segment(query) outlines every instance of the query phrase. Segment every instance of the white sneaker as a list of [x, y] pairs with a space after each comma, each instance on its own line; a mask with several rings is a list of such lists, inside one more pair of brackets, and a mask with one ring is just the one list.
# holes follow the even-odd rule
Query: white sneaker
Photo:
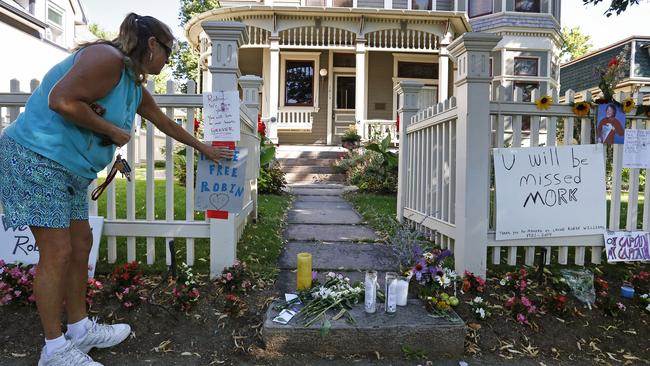
[[73, 345], [71, 341], [67, 340], [66, 341], [65, 345], [47, 357], [44, 349], [42, 350], [38, 365], [39, 366], [104, 366], [100, 363], [94, 362], [92, 358]]
[[106, 325], [97, 323], [97, 319], [95, 318], [90, 321], [86, 335], [78, 339], [71, 339], [72, 343], [83, 352], [88, 353], [93, 348], [105, 348], [114, 346], [125, 340], [131, 334], [131, 329], [129, 325], [125, 324]]

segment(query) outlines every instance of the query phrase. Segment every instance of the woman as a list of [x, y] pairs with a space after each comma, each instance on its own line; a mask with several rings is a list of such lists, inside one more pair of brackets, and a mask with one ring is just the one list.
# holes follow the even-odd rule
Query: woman
[[[197, 140], [163, 113], [150, 94], [142, 85], [147, 74], [158, 74], [169, 60], [174, 38], [168, 27], [155, 18], [131, 13], [123, 20], [118, 37], [112, 41], [100, 41], [85, 45], [50, 70], [28, 101], [22, 114], [0, 135], [0, 200], [5, 210], [5, 219], [10, 226], [28, 225], [38, 243], [40, 255], [34, 289], [37, 307], [45, 335], [45, 343], [38, 366], [73, 365], [99, 365], [86, 354], [92, 347], [103, 348], [118, 344], [129, 336], [130, 328], [127, 324], [104, 325], [88, 319], [85, 301], [88, 259], [93, 237], [88, 222], [87, 186], [112, 160], [116, 147], [125, 145], [131, 138], [129, 133], [136, 112], [156, 125], [162, 132], [183, 143], [193, 147], [212, 160], [231, 158], [233, 153], [226, 148], [214, 148]], [[61, 313], [65, 306], [68, 324], [66, 335], [61, 333]], [[96, 113], [98, 106], [105, 111], [102, 115]]]
[[624, 127], [620, 121], [616, 117], [616, 109], [615, 105], [610, 103], [606, 106], [605, 117], [598, 123], [597, 132], [597, 142], [608, 144], [612, 144], [616, 143], [615, 138], [616, 136], [620, 136], [616, 140], [623, 137], [625, 132]]

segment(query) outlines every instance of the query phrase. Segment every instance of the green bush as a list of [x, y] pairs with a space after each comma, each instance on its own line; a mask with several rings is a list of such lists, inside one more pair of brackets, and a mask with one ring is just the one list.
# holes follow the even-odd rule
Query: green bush
[[283, 189], [286, 185], [286, 181], [284, 176], [284, 172], [281, 170], [280, 165], [275, 159], [273, 162], [268, 165], [260, 167], [260, 175], [258, 179], [258, 192], [261, 194], [281, 194]]
[[366, 150], [361, 153], [353, 151], [349, 152], [347, 156], [334, 164], [333, 169], [337, 172], [346, 174], [348, 184], [356, 185], [361, 192], [371, 192], [385, 194], [397, 193], [397, 165], [388, 165], [385, 161], [383, 155], [374, 151]]

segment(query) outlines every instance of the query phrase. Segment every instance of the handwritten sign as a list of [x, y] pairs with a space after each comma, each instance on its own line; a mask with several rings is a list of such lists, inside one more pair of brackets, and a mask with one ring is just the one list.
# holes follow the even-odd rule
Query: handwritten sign
[[221, 91], [219, 92], [207, 92], [203, 94], [204, 128], [204, 139], [207, 141], [240, 141], [240, 101], [238, 91]]
[[[39, 260], [39, 253], [37, 244], [32, 233], [28, 226], [21, 226], [15, 229], [8, 226], [4, 219], [4, 215], [0, 215], [0, 258], [9, 263], [37, 264]], [[89, 271], [88, 276], [93, 277], [97, 260], [100, 241], [103, 228], [103, 217], [90, 216], [89, 221], [93, 236], [93, 241], [89, 259]]]
[[626, 129], [623, 150], [623, 168], [650, 168], [650, 130], [632, 129]]
[[607, 231], [604, 235], [607, 257], [607, 262], [636, 261], [650, 261], [650, 251], [649, 247], [650, 237], [650, 233], [641, 231], [636, 232], [616, 231]]
[[195, 192], [195, 206], [197, 210], [212, 210], [225, 211], [233, 213], [239, 213], [243, 208], [246, 179], [246, 169], [248, 149], [243, 149], [235, 148], [233, 160], [223, 160], [218, 163], [207, 159], [201, 154], [197, 167], [197, 174]]
[[606, 215], [605, 182], [605, 169], [603, 144], [553, 147], [494, 149], [494, 162], [496, 185], [496, 205], [497, 217], [496, 240], [569, 236], [592, 234], [601, 234], [605, 231]]

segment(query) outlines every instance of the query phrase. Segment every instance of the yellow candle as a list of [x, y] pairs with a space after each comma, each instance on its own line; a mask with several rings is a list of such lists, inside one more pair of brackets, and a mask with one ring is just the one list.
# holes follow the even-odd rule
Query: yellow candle
[[298, 253], [297, 258], [297, 290], [303, 290], [311, 288], [312, 280], [312, 255], [309, 253]]

